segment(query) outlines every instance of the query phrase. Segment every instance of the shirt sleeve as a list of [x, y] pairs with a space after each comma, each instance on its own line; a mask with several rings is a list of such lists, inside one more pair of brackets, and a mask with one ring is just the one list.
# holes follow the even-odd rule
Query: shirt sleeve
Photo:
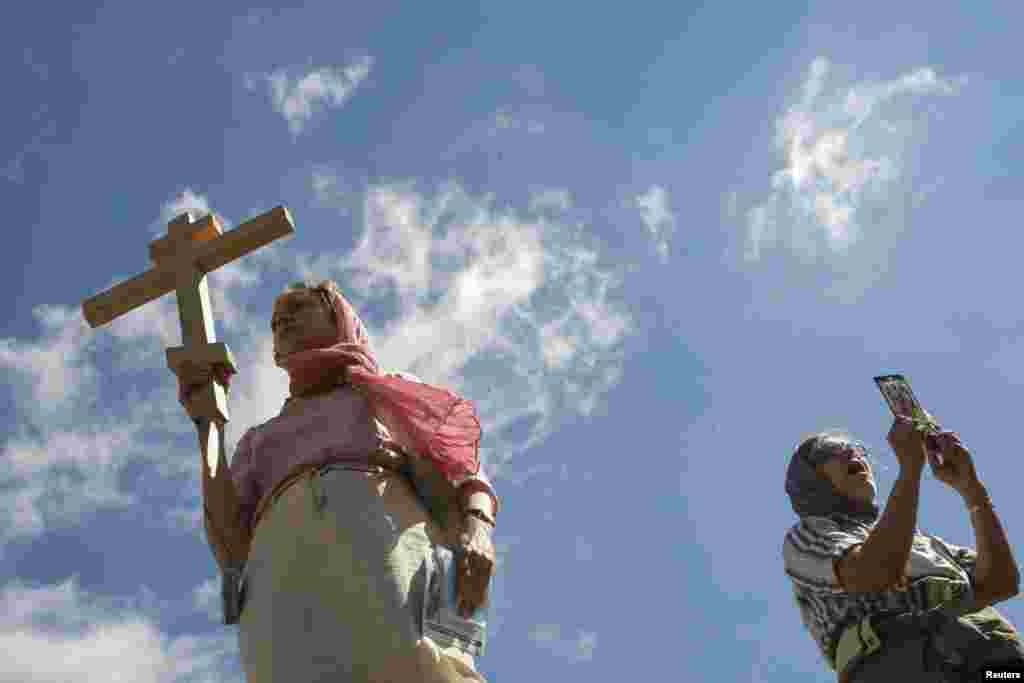
[[[481, 465], [477, 474], [459, 479], [453, 482], [457, 489], [462, 489], [464, 487], [481, 491], [488, 494], [492, 500], [495, 516], [499, 509], [499, 500], [492, 484]], [[411, 373], [403, 372], [392, 372], [388, 375], [414, 382], [423, 383], [423, 380]]]
[[253, 520], [261, 495], [258, 479], [255, 475], [252, 448], [252, 430], [248, 429], [238, 441], [229, 466], [230, 473], [238, 496], [239, 508], [238, 527], [251, 537]]
[[954, 560], [968, 575], [972, 584], [975, 585], [977, 552], [972, 548], [955, 545], [947, 542], [943, 539], [932, 535], [932, 538], [943, 546], [947, 550]]
[[808, 516], [792, 527], [786, 535], [783, 550], [783, 555], [786, 573], [797, 584], [813, 591], [834, 593], [845, 592], [835, 572], [835, 560], [840, 558], [853, 547], [862, 543], [865, 539], [855, 534], [843, 530], [833, 521], [827, 518]]

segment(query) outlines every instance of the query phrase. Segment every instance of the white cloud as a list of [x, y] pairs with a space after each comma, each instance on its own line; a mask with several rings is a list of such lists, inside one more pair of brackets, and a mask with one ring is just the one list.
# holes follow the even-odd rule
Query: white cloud
[[571, 195], [567, 189], [561, 189], [549, 188], [532, 193], [530, 199], [529, 206], [529, 210], [534, 213], [546, 211], [561, 212], [568, 211], [572, 206]]
[[200, 637], [192, 636], [168, 637], [147, 614], [81, 593], [72, 579], [56, 585], [33, 587], [16, 584], [6, 586], [0, 594], [0, 651], [5, 653], [0, 662], [0, 680], [24, 683], [98, 683], [110, 681], [132, 681], [136, 683], [202, 683], [225, 680], [226, 663], [237, 654], [234, 640], [229, 633]]
[[[588, 244], [580, 228], [530, 213], [525, 216], [494, 208], [489, 198], [472, 197], [452, 184], [431, 198], [399, 186], [372, 187], [366, 199], [366, 229], [356, 249], [346, 259], [309, 261], [305, 267], [321, 274], [332, 268], [343, 274], [342, 285], [370, 304], [378, 300], [396, 308], [395, 314], [374, 332], [376, 351], [386, 366], [411, 371], [426, 379], [460, 388], [479, 404], [490, 439], [485, 439], [485, 449], [501, 452], [504, 459], [547, 436], [561, 415], [593, 412], [601, 396], [618, 381], [622, 339], [631, 331], [631, 319], [611, 298], [618, 281], [612, 270], [601, 264], [597, 250]], [[503, 428], [522, 428], [514, 445], [501, 435]]]
[[113, 505], [124, 506], [135, 502], [134, 497], [121, 490], [118, 483], [121, 460], [130, 450], [137, 448], [135, 427], [126, 426], [94, 431], [57, 430], [32, 437], [17, 437], [7, 442], [0, 451], [0, 484], [4, 485], [0, 498], [0, 539], [39, 534], [49, 526], [79, 522], [84, 514], [100, 507]]
[[28, 403], [35, 406], [37, 414], [44, 416], [59, 410], [93, 383], [95, 379], [95, 370], [87, 360], [87, 352], [91, 342], [90, 330], [80, 310], [57, 306], [40, 305], [33, 309], [33, 314], [43, 328], [43, 341], [37, 344], [27, 343], [12, 339], [0, 339], [0, 370], [6, 369], [15, 372], [29, 383]]
[[[76, 523], [97, 508], [126, 506], [137, 502], [135, 495], [124, 490], [118, 480], [126, 464], [142, 462], [165, 470], [166, 474], [198, 473], [195, 458], [155, 458], [152, 448], [143, 443], [147, 434], [166, 442], [177, 433], [187, 433], [190, 427], [174, 397], [176, 384], [165, 365], [164, 348], [181, 344], [173, 293], [139, 308], [98, 330], [89, 329], [79, 307], [39, 306], [34, 312], [43, 329], [38, 340], [0, 339], [0, 371], [10, 376], [17, 419], [12, 421], [13, 432], [0, 446], [0, 540], [36, 535], [51, 527]], [[226, 269], [228, 285], [212, 287], [213, 298], [233, 302], [232, 292], [253, 280], [248, 271]], [[215, 312], [231, 311], [236, 323], [248, 318], [238, 306], [215, 306]], [[152, 379], [138, 383], [139, 373], [161, 373], [158, 391], [152, 391]], [[101, 368], [96, 365], [104, 355], [109, 358]], [[112, 386], [123, 387], [115, 395]]]
[[288, 393], [288, 376], [273, 363], [273, 341], [269, 329], [264, 332], [257, 332], [250, 337], [248, 346], [235, 350], [235, 357], [239, 367], [239, 375], [232, 380], [230, 398], [231, 423], [228, 428], [228, 442], [235, 442], [246, 428], [263, 422], [278, 414]]
[[[266, 81], [275, 109], [284, 117], [293, 136], [299, 135], [316, 113], [325, 109], [341, 107], [369, 75], [373, 60], [368, 56], [364, 56], [342, 67], [324, 67], [313, 70], [300, 77], [292, 78], [284, 68], [259, 77]], [[249, 75], [246, 79], [246, 87], [253, 89], [257, 79]]]
[[337, 177], [333, 174], [320, 171], [314, 171], [311, 180], [314, 193], [320, 201], [328, 201], [331, 197], [333, 189], [337, 181]]
[[[47, 145], [51, 143], [58, 130], [56, 120], [49, 116], [50, 106], [45, 103], [38, 105], [31, 119], [41, 125], [39, 129], [27, 142], [23, 148], [19, 151], [0, 168], [0, 175], [12, 183], [21, 184], [25, 182], [26, 162], [30, 159], [41, 159], [45, 153]], [[45, 71], [46, 65], [37, 65]], [[45, 80], [44, 74], [41, 79]]]
[[670, 198], [665, 188], [657, 185], [652, 185], [647, 191], [634, 199], [634, 204], [640, 211], [643, 222], [649, 233], [662, 262], [668, 262], [670, 241], [676, 229], [676, 219], [670, 207]]
[[215, 623], [222, 623], [221, 584], [219, 575], [206, 580], [194, 588], [192, 592], [192, 599], [195, 610], [205, 614]]
[[357, 213], [362, 203], [365, 187], [365, 180], [359, 177], [353, 177], [348, 173], [341, 173], [328, 166], [321, 165], [313, 169], [310, 174], [310, 186], [318, 206], [335, 210], [347, 219], [352, 215]]
[[[181, 334], [179, 317], [174, 291], [135, 309], [110, 322], [101, 329], [103, 333], [132, 346], [137, 354], [137, 362], [148, 364], [159, 362], [158, 358], [164, 354], [165, 348], [181, 344]], [[113, 281], [110, 286], [119, 284]]]
[[956, 94], [964, 79], [942, 79], [932, 68], [920, 68], [889, 81], [864, 81], [845, 85], [830, 77], [831, 65], [821, 56], [813, 61], [798, 101], [776, 121], [775, 144], [785, 164], [772, 175], [770, 195], [746, 211], [747, 243], [745, 257], [749, 260], [759, 260], [765, 247], [784, 241], [801, 256], [814, 259], [822, 242], [832, 253], [842, 253], [864, 236], [863, 214], [873, 207], [885, 208], [897, 199], [897, 182], [903, 175], [909, 146], [920, 138], [921, 121], [912, 108], [924, 97]]
[[557, 625], [546, 624], [535, 626], [528, 636], [540, 647], [557, 656], [563, 657], [575, 662], [592, 661], [597, 644], [597, 634], [592, 632], [579, 631], [575, 637], [563, 637], [561, 627]]
[[205, 195], [197, 194], [191, 188], [187, 187], [176, 196], [162, 205], [160, 213], [160, 223], [157, 232], [166, 232], [166, 224], [181, 214], [187, 211], [192, 213], [194, 220], [212, 213], [208, 199]]
[[[162, 342], [146, 341], [152, 348], [148, 369], [133, 351], [141, 346], [138, 338], [111, 335], [103, 345], [84, 337], [56, 364], [37, 363], [25, 372], [35, 384], [14, 392], [17, 420], [12, 422], [15, 431], [0, 446], [0, 545], [13, 538], [38, 535], [51, 528], [82, 523], [84, 518], [97, 509], [139, 504], [137, 493], [126, 491], [120, 477], [129, 464], [144, 464], [148, 473], [163, 482], [186, 473], [192, 482], [198, 481], [198, 459], [193, 441], [186, 439], [186, 452], [167, 457], [167, 451], [175, 451], [174, 438], [191, 435], [191, 426], [176, 400], [176, 383], [164, 365]], [[281, 405], [268, 406], [259, 395], [247, 394], [254, 387], [272, 386], [282, 396], [287, 385], [281, 370], [248, 372], [250, 363], [244, 363], [240, 396], [232, 395], [233, 416], [253, 423], [267, 419]], [[161, 518], [151, 522], [196, 529], [198, 486], [179, 492], [181, 509], [160, 509]], [[48, 393], [37, 385], [57, 375], [69, 376], [80, 373], [96, 378], [88, 392], [71, 382], [65, 395], [48, 403], [36, 397]], [[16, 362], [40, 358], [63, 336], [58, 332], [34, 344], [4, 342], [3, 346], [17, 348]], [[95, 346], [129, 360], [101, 373], [96, 367]], [[140, 386], [137, 374], [148, 373], [163, 372], [154, 391], [151, 376]], [[168, 444], [165, 450], [154, 451], [153, 442]], [[132, 386], [115, 394], [110, 386]], [[82, 367], [64, 365], [77, 358]], [[269, 382], [261, 382], [265, 375], [271, 375]]]

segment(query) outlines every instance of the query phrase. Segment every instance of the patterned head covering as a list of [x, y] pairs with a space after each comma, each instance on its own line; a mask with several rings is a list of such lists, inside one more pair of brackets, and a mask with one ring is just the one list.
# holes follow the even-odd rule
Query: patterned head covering
[[867, 524], [875, 522], [881, 513], [874, 499], [869, 503], [848, 498], [838, 491], [826, 477], [818, 473], [816, 466], [826, 461], [835, 451], [828, 448], [828, 442], [848, 444], [863, 449], [863, 445], [834, 435], [819, 434], [804, 441], [792, 456], [786, 474], [785, 488], [794, 511], [801, 517], [812, 516], [828, 517], [837, 514], [844, 515]]

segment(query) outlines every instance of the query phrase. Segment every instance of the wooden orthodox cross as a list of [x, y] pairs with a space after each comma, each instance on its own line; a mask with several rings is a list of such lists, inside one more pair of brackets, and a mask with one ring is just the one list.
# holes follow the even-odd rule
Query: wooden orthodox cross
[[[153, 268], [83, 302], [83, 314], [92, 328], [99, 327], [171, 291], [176, 292], [183, 346], [167, 348], [167, 363], [176, 375], [184, 363], [204, 365], [219, 363], [237, 369], [227, 344], [217, 342], [206, 280], [206, 274], [280, 238], [294, 233], [294, 225], [287, 209], [279, 206], [246, 222], [226, 233], [213, 213], [196, 222], [187, 211], [169, 222], [167, 235], [152, 242], [149, 250]], [[215, 381], [196, 392], [190, 402], [189, 413], [196, 424], [204, 457], [212, 473], [216, 471], [219, 452], [223, 445], [223, 428], [229, 418], [225, 390]]]

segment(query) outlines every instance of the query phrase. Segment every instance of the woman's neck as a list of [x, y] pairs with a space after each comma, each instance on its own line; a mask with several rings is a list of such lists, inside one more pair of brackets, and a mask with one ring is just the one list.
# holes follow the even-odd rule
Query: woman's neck
[[330, 393], [338, 388], [347, 384], [343, 377], [332, 377], [304, 390], [299, 394], [293, 394], [286, 399], [280, 414], [282, 415], [299, 413], [303, 411], [310, 399], [315, 399]]

